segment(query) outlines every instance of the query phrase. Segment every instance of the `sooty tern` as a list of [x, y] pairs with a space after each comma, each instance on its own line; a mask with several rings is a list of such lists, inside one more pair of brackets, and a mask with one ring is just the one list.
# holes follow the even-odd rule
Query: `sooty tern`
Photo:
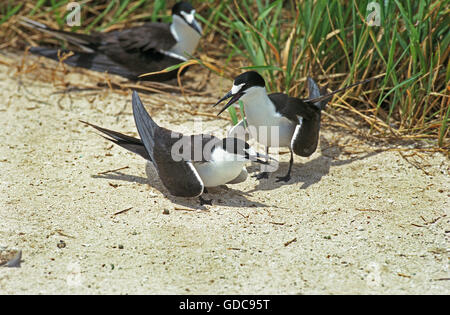
[[[202, 34], [201, 27], [195, 18], [195, 10], [189, 3], [179, 2], [172, 7], [172, 23], [147, 23], [138, 27], [104, 33], [96, 33], [89, 35], [56, 30], [26, 18], [21, 21], [23, 25], [45, 32], [67, 41], [79, 47], [81, 51], [77, 51], [72, 55], [63, 61], [72, 66], [81, 67], [101, 72], [106, 72], [119, 75], [132, 80], [139, 80], [138, 76], [144, 73], [156, 72], [187, 60], [188, 55], [193, 55]], [[59, 49], [40, 47], [32, 47], [29, 52], [59, 61], [60, 56]], [[163, 81], [177, 78], [177, 69], [173, 71], [145, 77], [141, 80]], [[62, 50], [64, 54], [70, 50]]]
[[[254, 71], [248, 71], [235, 78], [232, 89], [213, 106], [217, 105], [227, 99], [232, 98], [220, 111], [219, 115], [226, 109], [240, 99], [244, 103], [245, 121], [241, 121], [236, 127], [247, 125], [255, 128], [249, 128], [250, 135], [256, 138], [258, 142], [266, 146], [266, 155], [268, 155], [269, 147], [290, 147], [290, 159], [288, 173], [284, 176], [278, 177], [277, 181], [289, 182], [293, 159], [293, 153], [305, 157], [311, 156], [318, 146], [321, 112], [334, 94], [371, 80], [365, 80], [327, 94], [325, 89], [321, 90], [312, 78], [308, 78], [309, 98], [305, 99], [294, 98], [282, 93], [267, 94], [263, 77]], [[259, 179], [268, 177], [268, 172], [263, 172], [255, 176]], [[273, 127], [275, 127], [276, 135]]]
[[256, 152], [244, 141], [238, 138], [229, 138], [219, 139], [211, 135], [199, 135], [185, 136], [157, 125], [145, 109], [136, 91], [134, 91], [132, 97], [133, 113], [137, 129], [141, 139], [132, 137], [82, 121], [81, 122], [90, 126], [107, 135], [106, 139], [126, 149], [139, 155], [153, 163], [162, 182], [172, 195], [184, 197], [200, 197], [201, 204], [206, 202], [200, 195], [208, 188], [226, 184], [232, 184], [244, 181], [248, 174], [244, 165], [250, 161], [268, 165], [268, 159], [273, 159], [265, 155]]

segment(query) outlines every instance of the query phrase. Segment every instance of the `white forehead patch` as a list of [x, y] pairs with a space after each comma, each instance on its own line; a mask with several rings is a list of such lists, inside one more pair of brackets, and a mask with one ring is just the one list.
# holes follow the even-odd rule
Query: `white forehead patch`
[[194, 22], [195, 14], [195, 10], [193, 10], [189, 13], [187, 13], [182, 11], [180, 12], [181, 14], [189, 24], [192, 24], [193, 20]]
[[232, 94], [237, 94], [235, 93], [239, 92], [243, 85], [244, 87], [245, 83], [240, 83], [242, 84], [236, 85], [233, 84], [233, 86], [231, 90]]

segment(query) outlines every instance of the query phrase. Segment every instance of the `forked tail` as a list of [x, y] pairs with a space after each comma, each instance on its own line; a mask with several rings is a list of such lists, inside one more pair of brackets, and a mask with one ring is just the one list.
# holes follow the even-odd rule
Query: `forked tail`
[[321, 109], [323, 109], [328, 101], [330, 100], [332, 96], [338, 93], [349, 89], [358, 85], [364, 84], [380, 77], [381, 76], [376, 76], [363, 81], [358, 82], [337, 90], [324, 95], [316, 96], [318, 91], [318, 89], [317, 85], [312, 79], [308, 78], [308, 82], [309, 84], [311, 80], [315, 86], [315, 87], [311, 88], [311, 84], [309, 87], [310, 93], [310, 97], [307, 99], [302, 99], [303, 102], [310, 103], [314, 103], [325, 102], [325, 105], [321, 106]]

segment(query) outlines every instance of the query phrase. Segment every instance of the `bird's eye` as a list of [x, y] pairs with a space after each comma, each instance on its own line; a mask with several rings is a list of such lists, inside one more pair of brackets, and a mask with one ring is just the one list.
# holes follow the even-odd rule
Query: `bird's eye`
[[194, 12], [188, 13], [182, 11], [181, 14], [190, 25], [193, 22], [194, 18]]

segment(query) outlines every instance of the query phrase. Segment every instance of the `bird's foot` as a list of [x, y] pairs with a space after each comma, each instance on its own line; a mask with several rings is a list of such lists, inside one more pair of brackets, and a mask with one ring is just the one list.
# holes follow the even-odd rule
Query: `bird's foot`
[[290, 174], [285, 175], [287, 176], [277, 176], [277, 178], [276, 182], [285, 182], [285, 183], [289, 181], [291, 178]]
[[269, 177], [269, 173], [267, 172], [262, 172], [260, 173], [259, 173], [255, 175], [251, 176], [253, 177], [257, 177], [255, 178], [259, 180], [264, 179], [268, 179]]
[[203, 198], [200, 196], [199, 195], [200, 206], [207, 205], [212, 205], [212, 201], [213, 201], [212, 199], [208, 200]]

